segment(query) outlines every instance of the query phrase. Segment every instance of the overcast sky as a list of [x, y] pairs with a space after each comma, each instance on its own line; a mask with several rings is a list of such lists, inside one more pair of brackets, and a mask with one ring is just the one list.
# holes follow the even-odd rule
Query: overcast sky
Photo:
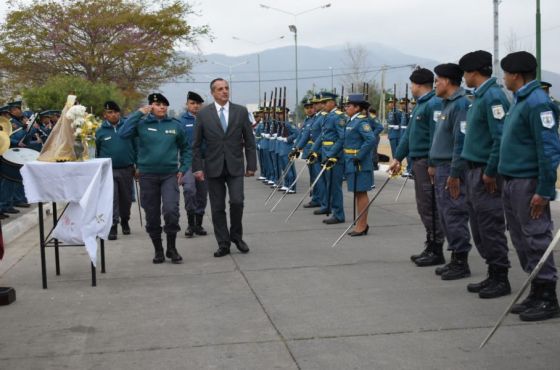
[[[206, 24], [211, 27], [214, 41], [202, 40], [201, 45], [203, 53], [223, 53], [229, 55], [239, 55], [280, 46], [293, 45], [293, 34], [288, 29], [288, 25], [297, 24], [299, 44], [317, 47], [374, 41], [390, 45], [409, 54], [445, 61], [455, 61], [466, 52], [478, 49], [493, 50], [493, 0], [332, 0], [330, 8], [314, 10], [296, 17], [273, 10], [264, 9], [258, 5], [263, 4], [278, 8], [290, 13], [300, 13], [329, 3], [329, 1], [305, 0], [286, 0], [282, 1], [260, 0], [237, 1], [227, 0], [198, 0], [191, 2], [202, 16], [189, 19], [194, 25]], [[500, 56], [506, 55], [513, 35], [517, 37], [516, 47], [533, 52], [535, 48], [535, 22], [536, 0], [502, 0], [500, 7]], [[542, 20], [542, 65], [544, 69], [560, 73], [560, 16], [560, 0], [541, 0]], [[0, 0], [0, 20], [4, 19], [7, 9], [6, 1]], [[233, 40], [232, 35], [259, 44]], [[284, 36], [282, 40], [269, 41]]]

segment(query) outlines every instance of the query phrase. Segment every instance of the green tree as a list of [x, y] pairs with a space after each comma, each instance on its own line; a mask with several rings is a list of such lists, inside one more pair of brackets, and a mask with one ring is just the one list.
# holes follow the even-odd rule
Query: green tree
[[88, 108], [88, 112], [92, 111], [96, 116], [101, 116], [103, 112], [103, 105], [106, 100], [114, 100], [126, 111], [125, 97], [115, 84], [108, 84], [100, 82], [91, 82], [82, 77], [60, 75], [51, 77], [41, 86], [37, 88], [26, 88], [23, 92], [23, 97], [27, 104], [32, 110], [37, 111], [51, 109], [62, 109], [69, 94], [76, 95], [80, 104]]
[[139, 93], [155, 88], [163, 82], [188, 74], [191, 69], [193, 60], [185, 57], [176, 50], [182, 47], [197, 47], [197, 41], [209, 32], [206, 26], [194, 27], [185, 20], [195, 12], [190, 5], [176, 0], [155, 2], [147, 0], [64, 0], [57, 2], [50, 0], [33, 0], [30, 4], [13, 0], [5, 22], [0, 29], [0, 70], [4, 70], [13, 86], [32, 85], [36, 86], [45, 82], [49, 77], [62, 74], [81, 77], [93, 82], [115, 83], [129, 99], [137, 98]]

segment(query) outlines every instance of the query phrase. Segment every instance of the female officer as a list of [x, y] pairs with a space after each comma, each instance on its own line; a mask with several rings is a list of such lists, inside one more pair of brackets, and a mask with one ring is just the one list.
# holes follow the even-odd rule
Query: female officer
[[[346, 113], [349, 118], [346, 128], [344, 143], [345, 173], [347, 179], [348, 191], [354, 192], [357, 211], [359, 215], [366, 207], [369, 202], [367, 191], [371, 189], [373, 184], [373, 173], [372, 152], [375, 141], [374, 135], [366, 116], [361, 113], [363, 109], [367, 109], [368, 105], [363, 94], [350, 94], [347, 99], [345, 106]], [[348, 234], [351, 236], [358, 236], [367, 235], [369, 228], [367, 221], [367, 212], [358, 221], [353, 231]]]

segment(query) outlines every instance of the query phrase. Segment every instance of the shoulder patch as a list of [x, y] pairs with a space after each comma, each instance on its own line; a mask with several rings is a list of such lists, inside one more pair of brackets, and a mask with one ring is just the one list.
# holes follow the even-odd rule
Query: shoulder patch
[[367, 123], [366, 123], [362, 125], [362, 129], [366, 132], [368, 132], [372, 130], [371, 126]]
[[505, 111], [502, 105], [500, 104], [498, 105], [494, 105], [491, 107], [493, 116], [495, 119], [500, 120], [504, 118], [505, 116]]
[[543, 126], [548, 129], [552, 128], [555, 124], [554, 116], [552, 111], [545, 111], [547, 112], [542, 112], [540, 113], [541, 121]]
[[433, 119], [436, 123], [438, 121], [441, 115], [441, 111], [439, 110], [437, 110], [433, 112]]
[[465, 121], [460, 121], [460, 129], [461, 133], [466, 134], [467, 122]]

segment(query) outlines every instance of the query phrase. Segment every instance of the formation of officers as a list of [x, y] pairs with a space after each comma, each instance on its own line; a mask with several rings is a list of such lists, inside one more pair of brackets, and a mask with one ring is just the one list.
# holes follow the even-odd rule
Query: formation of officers
[[[426, 239], [422, 252], [410, 258], [418, 267], [437, 266], [435, 272], [443, 281], [470, 277], [468, 259], [473, 244], [488, 266], [487, 279], [467, 285], [467, 290], [485, 299], [511, 294], [506, 224], [522, 269], [528, 274], [533, 270], [552, 240], [552, 223], [549, 201], [555, 198], [556, 171], [560, 160], [560, 141], [558, 133], [559, 109], [544, 90], [551, 86], [536, 80], [537, 60], [528, 52], [511, 53], [501, 60], [505, 87], [514, 95], [511, 102], [492, 74], [492, 55], [485, 51], [474, 51], [463, 56], [458, 63], [439, 64], [433, 71], [418, 67], [410, 75], [411, 89], [415, 104], [408, 115], [408, 100], [402, 101], [404, 112], [389, 105], [388, 130], [393, 158], [388, 170], [394, 175], [402, 172], [402, 163], [406, 158], [409, 173], [413, 173], [417, 210], [426, 231]], [[203, 101], [199, 94], [188, 92], [186, 110], [179, 120], [167, 116], [168, 100], [159, 93], [149, 94], [147, 105], [123, 119], [118, 104], [109, 100], [104, 106], [104, 122], [96, 133], [96, 156], [112, 158], [114, 182], [114, 211], [110, 239], [117, 239], [117, 225], [121, 224], [123, 234], [130, 234], [129, 220], [135, 177], [139, 180], [142, 206], [146, 215], [146, 227], [155, 251], [153, 263], [164, 263], [165, 257], [178, 264], [183, 260], [176, 247], [176, 237], [179, 230], [179, 187], [183, 186], [188, 225], [185, 236], [207, 235], [202, 225], [207, 196], [207, 184], [194, 176], [191, 170], [193, 134], [196, 126], [196, 117]], [[260, 165], [260, 180], [289, 194], [296, 193], [295, 159], [300, 157], [306, 161], [312, 185], [311, 200], [303, 207], [315, 208], [314, 215], [325, 215], [324, 224], [331, 225], [345, 222], [342, 184], [346, 179], [348, 192], [353, 192], [356, 212], [365, 215], [357, 220], [350, 236], [367, 235], [369, 228], [366, 209], [369, 203], [367, 192], [375, 187], [373, 173], [377, 165], [377, 148], [383, 127], [370, 107], [366, 95], [352, 93], [342, 99], [344, 112], [337, 106], [337, 94], [324, 92], [302, 100], [306, 117], [300, 129], [288, 120], [288, 109], [268, 107], [255, 112], [255, 134]], [[511, 310], [524, 321], [536, 321], [556, 317], [560, 312], [556, 292], [557, 271], [551, 254], [532, 283], [528, 296]], [[13, 123], [12, 146], [36, 146], [53, 125], [46, 112], [35, 130], [26, 130], [20, 101], [0, 109]], [[0, 203], [2, 214], [14, 212], [13, 206], [29, 206], [19, 191], [4, 191], [14, 183], [3, 179]], [[445, 241], [452, 257], [447, 264], [443, 250]], [[461, 85], [463, 80], [472, 91], [471, 96]], [[166, 252], [163, 247], [162, 233], [166, 235]], [[5, 199], [5, 194], [14, 194], [13, 198]]]
[[[9, 138], [9, 149], [22, 148], [39, 152], [50, 134], [60, 115], [60, 111], [52, 110], [46, 110], [36, 114], [31, 111], [22, 111], [22, 101], [18, 100], [11, 102], [4, 106], [0, 107], [0, 118], [12, 127], [4, 127], [0, 124], [0, 130], [5, 131]], [[30, 208], [25, 195], [21, 177], [18, 171], [13, 164], [5, 164], [3, 161], [0, 167], [0, 220], [8, 218], [10, 214], [16, 214], [21, 211], [16, 208]]]

